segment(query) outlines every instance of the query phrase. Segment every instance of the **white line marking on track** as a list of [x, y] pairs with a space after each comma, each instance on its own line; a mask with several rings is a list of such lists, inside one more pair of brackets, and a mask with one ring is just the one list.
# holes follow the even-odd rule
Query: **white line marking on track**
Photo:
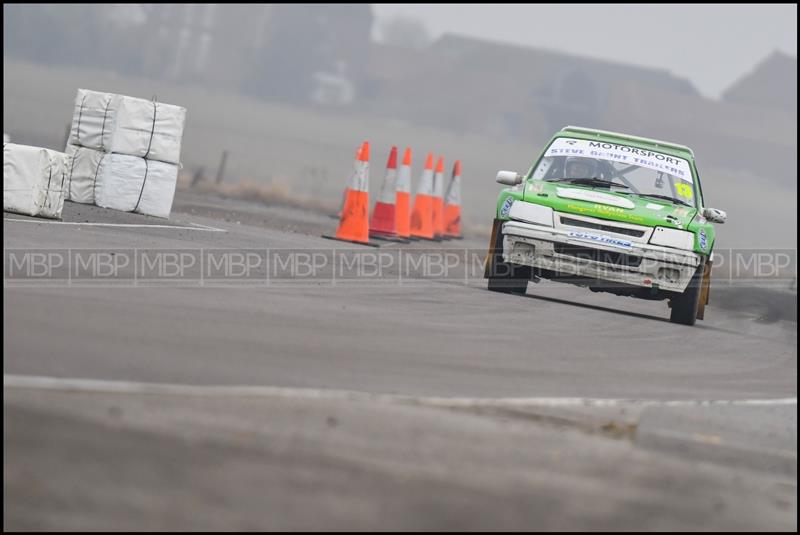
[[78, 392], [170, 395], [236, 397], [245, 396], [337, 400], [367, 401], [391, 403], [406, 403], [429, 406], [452, 407], [524, 407], [528, 406], [571, 407], [659, 406], [664, 407], [705, 406], [776, 406], [797, 404], [797, 398], [722, 400], [665, 400], [553, 397], [485, 398], [438, 397], [379, 394], [345, 390], [256, 386], [190, 385], [69, 378], [4, 374], [4, 388], [13, 388]]
[[191, 230], [215, 232], [228, 232], [227, 230], [200, 224], [190, 222], [190, 226], [164, 225], [154, 224], [133, 224], [111, 223], [85, 222], [71, 222], [44, 220], [33, 220], [10, 218], [3, 218], [3, 221], [30, 223], [38, 223], [62, 225], [91, 226], [113, 227], [136, 228], [162, 228], [180, 230]]

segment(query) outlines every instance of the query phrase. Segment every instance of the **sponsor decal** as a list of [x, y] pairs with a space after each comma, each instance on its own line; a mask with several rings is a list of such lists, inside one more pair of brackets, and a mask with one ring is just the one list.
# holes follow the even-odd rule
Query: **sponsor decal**
[[636, 223], [644, 223], [644, 217], [627, 212], [623, 209], [597, 204], [590, 206], [592, 207], [572, 204], [568, 204], [566, 208], [568, 210], [582, 214], [597, 215], [602, 215], [612, 217], [619, 220]]
[[596, 204], [592, 206], [596, 211], [611, 214], [624, 214], [627, 212], [621, 208], [604, 205]]
[[534, 181], [530, 186], [530, 191], [533, 193], [538, 193], [542, 192], [544, 188], [544, 184], [540, 181]]
[[514, 197], [508, 196], [501, 207], [500, 214], [501, 217], [508, 217], [511, 207], [515, 200]]
[[634, 208], [635, 204], [630, 200], [613, 195], [595, 191], [579, 189], [557, 187], [556, 192], [559, 197], [586, 201], [610, 205], [630, 209]]
[[671, 214], [667, 214], [664, 218], [667, 222], [677, 226], [682, 229], [682, 224], [680, 219]]
[[690, 209], [687, 207], [677, 207], [673, 210], [672, 214], [674, 217], [681, 218], [688, 216]]
[[676, 193], [681, 197], [691, 200], [693, 197], [693, 192], [692, 188], [690, 184], [682, 183], [676, 183], [675, 186]]
[[573, 204], [568, 204], [567, 209], [583, 214], [586, 213], [591, 213], [595, 211], [592, 207], [575, 205]]
[[632, 243], [629, 241], [603, 235], [599, 235], [578, 231], [571, 231], [567, 234], [571, 237], [587, 241], [628, 249], [632, 248]]
[[702, 250], [705, 251], [707, 247], [707, 237], [706, 233], [704, 229], [701, 229], [698, 234], [698, 242]]
[[657, 171], [665, 172], [686, 182], [692, 183], [693, 179], [688, 160], [645, 149], [605, 142], [567, 138], [557, 138], [551, 144], [545, 153], [545, 157], [556, 156], [578, 156], [602, 159], [630, 165], [636, 165]]

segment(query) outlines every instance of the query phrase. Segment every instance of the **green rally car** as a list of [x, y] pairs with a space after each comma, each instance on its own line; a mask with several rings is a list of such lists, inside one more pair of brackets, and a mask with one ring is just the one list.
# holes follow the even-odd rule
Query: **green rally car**
[[682, 145], [610, 132], [578, 127], [565, 127], [554, 136], [526, 175], [505, 171], [498, 172], [497, 182], [508, 186], [499, 195], [485, 272], [489, 290], [507, 293], [526, 293], [528, 281], [544, 278], [586, 286], [593, 290], [655, 300], [669, 299], [672, 322], [691, 325], [703, 317], [708, 298], [715, 233], [712, 223], [725, 223], [726, 215], [723, 211], [705, 207], [701, 185], [692, 150]]

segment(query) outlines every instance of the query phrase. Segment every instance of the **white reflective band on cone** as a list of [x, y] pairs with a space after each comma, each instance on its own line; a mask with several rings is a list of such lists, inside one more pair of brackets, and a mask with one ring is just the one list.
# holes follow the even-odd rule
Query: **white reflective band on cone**
[[449, 205], [454, 205], [461, 206], [461, 185], [460, 183], [461, 179], [460, 175], [454, 176], [449, 185], [445, 197], [445, 203]]
[[398, 174], [396, 169], [388, 168], [387, 169], [380, 196], [379, 201], [388, 204], [394, 204], [395, 202], [397, 178]]
[[433, 180], [433, 196], [438, 197], [443, 197], [444, 188], [443, 183], [443, 173], [435, 173]]
[[417, 194], [426, 195], [433, 195], [433, 173], [432, 169], [425, 169], [422, 174], [418, 188]]
[[356, 162], [356, 169], [351, 179], [350, 189], [358, 191], [368, 191], [368, 174], [369, 162], [361, 161], [360, 160]]
[[347, 189], [352, 189], [357, 182], [358, 178], [357, 178], [359, 171], [359, 164], [361, 163], [358, 159], [354, 160], [353, 169], [351, 174], [347, 182]]
[[410, 166], [402, 165], [399, 172], [397, 179], [396, 186], [396, 191], [410, 193], [410, 182], [411, 170]]

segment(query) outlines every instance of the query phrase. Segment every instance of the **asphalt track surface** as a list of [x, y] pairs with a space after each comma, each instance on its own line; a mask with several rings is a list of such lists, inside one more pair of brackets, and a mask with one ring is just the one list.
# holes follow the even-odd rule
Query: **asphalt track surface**
[[337, 223], [323, 215], [180, 193], [170, 222], [66, 203], [64, 223], [47, 223], [5, 213], [3, 226], [6, 272], [9, 251], [115, 250], [121, 256], [132, 250], [189, 253], [228, 250], [328, 253], [332, 247], [384, 253], [398, 262], [366, 278], [327, 264], [311, 278], [290, 278], [284, 270], [270, 280], [257, 268], [249, 280], [201, 280], [191, 268], [183, 279], [131, 282], [127, 272], [117, 281], [5, 280], [4, 299], [4, 529], [713, 529], [796, 530], [797, 344], [796, 322], [764, 318], [749, 310], [721, 309], [712, 305], [695, 328], [669, 324], [667, 304], [613, 296], [559, 284], [531, 284], [525, 297], [489, 293], [473, 269], [434, 277], [403, 269], [402, 258], [445, 251], [467, 255], [485, 249], [485, 239], [362, 248], [322, 239]]

